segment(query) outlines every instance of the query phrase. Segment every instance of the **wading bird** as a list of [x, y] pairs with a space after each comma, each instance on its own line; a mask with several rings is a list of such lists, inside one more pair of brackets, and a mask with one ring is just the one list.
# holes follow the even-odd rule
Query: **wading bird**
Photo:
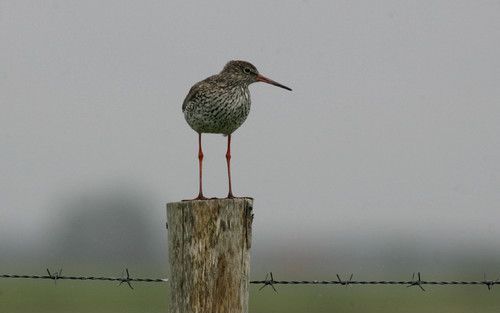
[[291, 89], [260, 74], [254, 65], [245, 61], [236, 60], [228, 62], [220, 73], [209, 77], [195, 84], [190, 90], [183, 103], [182, 108], [185, 118], [190, 127], [198, 133], [198, 142], [199, 148], [198, 152], [199, 168], [199, 191], [198, 195], [194, 200], [205, 200], [202, 190], [202, 165], [203, 157], [201, 137], [203, 133], [212, 133], [227, 135], [227, 147], [226, 158], [229, 186], [229, 190], [227, 198], [234, 198], [232, 191], [230, 163], [231, 155], [230, 149], [231, 141], [231, 134], [243, 124], [249, 113], [251, 104], [249, 88], [249, 85], [256, 82], [263, 82], [277, 86], [291, 91]]

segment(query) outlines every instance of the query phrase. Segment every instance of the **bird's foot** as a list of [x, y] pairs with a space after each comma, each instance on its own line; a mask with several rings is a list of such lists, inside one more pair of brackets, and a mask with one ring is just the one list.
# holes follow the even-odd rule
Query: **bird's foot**
[[235, 196], [231, 193], [229, 193], [227, 197], [224, 199], [248, 199], [253, 200], [253, 198], [252, 197], [242, 196]]
[[213, 197], [209, 198], [206, 197], [202, 195], [198, 195], [196, 198], [190, 199], [186, 199], [182, 200], [183, 202], [188, 201], [207, 200], [212, 200], [231, 199], [248, 199], [253, 200], [253, 197], [241, 196], [235, 196], [231, 194], [228, 194], [228, 196], [224, 198]]
[[208, 200], [208, 198], [204, 197], [203, 194], [200, 193], [197, 197], [192, 199], [186, 199], [181, 201], [189, 201], [204, 200]]

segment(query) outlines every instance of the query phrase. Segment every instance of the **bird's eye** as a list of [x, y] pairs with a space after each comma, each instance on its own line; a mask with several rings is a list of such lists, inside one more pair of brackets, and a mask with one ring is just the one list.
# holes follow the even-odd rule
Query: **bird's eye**
[[244, 68], [243, 72], [244, 70], [244, 73], [248, 74], [252, 71], [248, 68]]

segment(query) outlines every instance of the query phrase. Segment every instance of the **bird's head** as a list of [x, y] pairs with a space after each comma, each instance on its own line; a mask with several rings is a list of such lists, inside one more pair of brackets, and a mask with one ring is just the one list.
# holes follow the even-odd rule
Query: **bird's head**
[[248, 62], [239, 60], [234, 60], [227, 63], [223, 69], [221, 73], [230, 76], [237, 81], [248, 85], [255, 82], [263, 82], [277, 86], [291, 91], [292, 89], [279, 83], [272, 80], [260, 74], [255, 66]]

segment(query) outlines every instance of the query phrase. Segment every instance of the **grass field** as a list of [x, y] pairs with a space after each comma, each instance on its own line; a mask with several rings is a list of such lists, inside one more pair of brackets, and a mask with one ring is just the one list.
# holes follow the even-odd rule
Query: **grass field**
[[[407, 313], [418, 312], [460, 313], [471, 312], [500, 313], [500, 288], [494, 288], [490, 292], [485, 286], [456, 287], [427, 287], [425, 293], [417, 288], [386, 286], [280, 286], [276, 294], [270, 287], [259, 291], [259, 286], [251, 286], [250, 312], [254, 313], [337, 312], [403, 312]], [[167, 312], [167, 299], [168, 288], [160, 283], [154, 284], [136, 283], [134, 291], [125, 286], [118, 287], [108, 282], [83, 282], [61, 281], [55, 287], [52, 281], [0, 280], [0, 313], [60, 312], [89, 313], [104, 313]]]

